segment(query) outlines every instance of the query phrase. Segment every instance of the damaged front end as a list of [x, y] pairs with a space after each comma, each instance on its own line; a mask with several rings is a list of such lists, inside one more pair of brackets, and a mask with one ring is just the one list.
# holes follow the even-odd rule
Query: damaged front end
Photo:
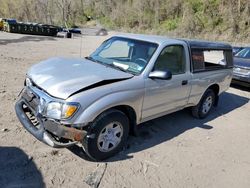
[[28, 131], [39, 140], [48, 145], [56, 148], [67, 147], [71, 146], [77, 143], [82, 141], [87, 134], [85, 130], [75, 128], [70, 125], [65, 125], [60, 123], [60, 121], [44, 117], [40, 110], [40, 104], [42, 100], [48, 101], [49, 96], [47, 96], [40, 91], [39, 95], [32, 89], [25, 87], [25, 88], [15, 106], [16, 113], [18, 118], [26, 130]]

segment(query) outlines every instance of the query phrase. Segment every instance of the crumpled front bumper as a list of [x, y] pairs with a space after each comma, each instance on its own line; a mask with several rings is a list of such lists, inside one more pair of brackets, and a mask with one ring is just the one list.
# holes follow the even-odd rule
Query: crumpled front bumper
[[[16, 114], [19, 120], [27, 131], [29, 132], [35, 137], [42, 142], [50, 146], [55, 148], [59, 148], [68, 147], [73, 145], [80, 141], [82, 141], [87, 134], [87, 132], [83, 130], [79, 130], [71, 127], [67, 127], [63, 125], [49, 121], [43, 120], [41, 115], [39, 114], [36, 115], [36, 118], [39, 122], [39, 126], [35, 126], [26, 114], [25, 110], [23, 106], [27, 106], [28, 109], [29, 107], [27, 103], [26, 103], [24, 99], [21, 98], [20, 100], [16, 102], [15, 107]], [[59, 138], [63, 138], [69, 141], [70, 142], [61, 142], [56, 139], [52, 136], [52, 134], [58, 137]]]

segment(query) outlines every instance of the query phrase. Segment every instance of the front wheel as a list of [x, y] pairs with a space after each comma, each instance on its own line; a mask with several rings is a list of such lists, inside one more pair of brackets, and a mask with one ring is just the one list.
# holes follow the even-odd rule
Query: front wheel
[[129, 121], [126, 115], [122, 112], [114, 109], [113, 111], [113, 109], [106, 112], [105, 112], [99, 116], [97, 118], [92, 124], [89, 130], [89, 134], [95, 136], [93, 137], [89, 137], [84, 140], [83, 143], [84, 148], [89, 157], [95, 160], [102, 160], [112, 156], [121, 150], [125, 143], [126, 143], [129, 131]]
[[199, 103], [199, 104], [193, 107], [192, 108], [192, 115], [197, 118], [202, 119], [204, 118], [208, 115], [212, 108], [215, 102], [215, 94], [213, 90], [209, 89], [208, 89], [204, 94]]

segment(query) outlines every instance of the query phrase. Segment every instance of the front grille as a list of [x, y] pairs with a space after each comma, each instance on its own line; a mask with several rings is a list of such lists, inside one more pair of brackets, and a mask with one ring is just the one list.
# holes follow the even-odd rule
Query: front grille
[[23, 105], [23, 108], [25, 113], [27, 117], [33, 125], [34, 127], [39, 128], [39, 124], [40, 125], [38, 120], [31, 110], [25, 105]]

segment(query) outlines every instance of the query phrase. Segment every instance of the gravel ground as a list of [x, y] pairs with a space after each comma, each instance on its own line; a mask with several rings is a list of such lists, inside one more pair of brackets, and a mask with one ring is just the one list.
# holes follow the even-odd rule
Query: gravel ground
[[130, 138], [127, 148], [114, 157], [100, 163], [89, 161], [79, 146], [66, 149], [53, 149], [38, 141], [23, 128], [17, 119], [14, 110], [14, 104], [21, 89], [22, 89], [26, 71], [33, 64], [53, 56], [80, 57], [81, 39], [82, 41], [82, 56], [86, 56], [108, 37], [76, 37], [72, 39], [61, 39], [57, 38], [4, 33], [0, 32], [0, 140], [0, 187], [110, 187], [210, 187], [250, 187], [250, 106], [249, 102], [250, 92], [246, 88], [238, 87], [231, 88], [221, 96], [219, 105], [208, 118], [201, 120], [193, 119], [188, 110], [183, 110], [146, 123], [141, 130], [140, 136]]

